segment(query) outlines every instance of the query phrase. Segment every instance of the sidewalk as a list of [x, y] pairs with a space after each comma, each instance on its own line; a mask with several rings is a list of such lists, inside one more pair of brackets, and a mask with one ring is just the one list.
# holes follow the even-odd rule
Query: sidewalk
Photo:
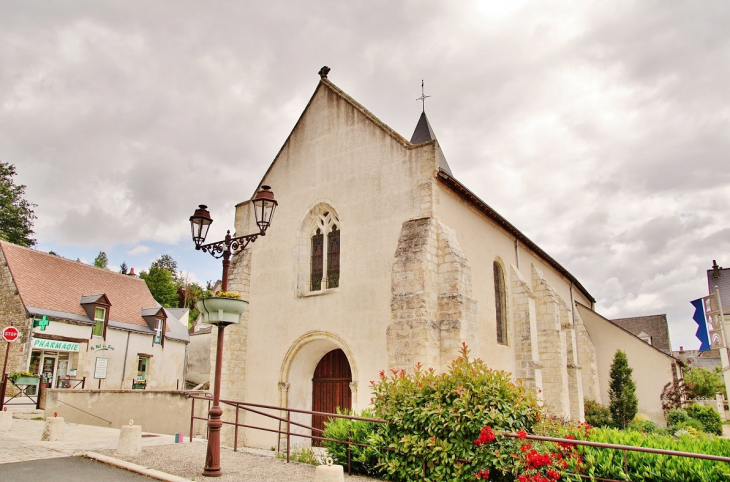
[[[121, 456], [116, 453], [120, 429], [66, 423], [64, 429], [64, 442], [42, 442], [41, 437], [46, 422], [40, 420], [26, 420], [14, 419], [11, 430], [0, 433], [0, 473], [2, 473], [2, 464], [9, 463], [83, 455], [89, 452], [98, 453], [114, 459], [105, 462], [126, 469], [124, 461], [158, 471], [163, 474], [147, 473], [152, 477], [167, 480], [164, 476], [168, 474], [195, 481], [208, 480], [202, 476], [207, 446], [206, 440], [196, 439], [191, 443], [186, 439], [184, 444], [175, 444], [174, 436], [143, 433], [142, 444], [142, 454], [138, 456]], [[221, 451], [221, 464], [224, 475], [216, 480], [220, 482], [239, 481], [245, 482], [314, 481], [316, 468], [312, 465], [296, 463], [287, 464], [284, 460], [277, 459], [273, 451], [241, 448], [238, 453], [224, 446]], [[349, 477], [345, 474], [345, 480], [362, 482], [376, 480], [359, 476]]]
[[[4, 432], [0, 432], [0, 464], [58, 457], [65, 457], [82, 454], [89, 451], [116, 449], [118, 441], [120, 430], [113, 428], [107, 428], [69, 423], [65, 424], [64, 432], [65, 440], [60, 442], [42, 442], [41, 438], [45, 425], [44, 420], [28, 420], [14, 419], [11, 430]], [[153, 435], [142, 438], [142, 448], [163, 445], [174, 444], [174, 436], [168, 435]]]

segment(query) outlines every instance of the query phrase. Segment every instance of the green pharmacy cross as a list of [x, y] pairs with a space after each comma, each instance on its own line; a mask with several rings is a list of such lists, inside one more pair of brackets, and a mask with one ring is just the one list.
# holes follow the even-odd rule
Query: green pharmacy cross
[[34, 320], [33, 325], [33, 327], [40, 327], [41, 331], [45, 331], [46, 327], [49, 325], [49, 321], [46, 315], [43, 315], [41, 319], [39, 320]]

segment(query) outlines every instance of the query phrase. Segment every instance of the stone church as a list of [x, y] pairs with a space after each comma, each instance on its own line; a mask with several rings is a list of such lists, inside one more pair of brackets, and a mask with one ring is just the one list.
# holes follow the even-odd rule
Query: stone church
[[[607, 373], [616, 348], [629, 349], [629, 360], [636, 371], [647, 370], [648, 396], [640, 396], [640, 410], [658, 421], [661, 386], [672, 379], [675, 360], [593, 312], [594, 298], [571, 273], [466, 187], [454, 176], [424, 111], [409, 142], [330, 81], [323, 70], [314, 94], [260, 183], [271, 186], [280, 204], [267, 235], [233, 259], [228, 286], [251, 303], [241, 325], [231, 325], [226, 332], [221, 398], [331, 413], [337, 407], [359, 410], [370, 406], [370, 384], [382, 369], [410, 369], [417, 363], [443, 371], [456, 356], [463, 341], [492, 368], [506, 370], [537, 391], [553, 414], [582, 420], [585, 398], [607, 402]], [[250, 201], [236, 205], [235, 228], [239, 235], [257, 231]], [[276, 445], [276, 434], [248, 429], [245, 444], [267, 448]], [[320, 418], [302, 415], [293, 418], [306, 425], [322, 426]], [[249, 412], [245, 424], [277, 426]], [[591, 331], [591, 325], [600, 327], [600, 340]], [[298, 438], [295, 444], [309, 444], [308, 439]], [[604, 343], [604, 350], [596, 351], [595, 343]], [[211, 359], [215, 359], [214, 335]]]

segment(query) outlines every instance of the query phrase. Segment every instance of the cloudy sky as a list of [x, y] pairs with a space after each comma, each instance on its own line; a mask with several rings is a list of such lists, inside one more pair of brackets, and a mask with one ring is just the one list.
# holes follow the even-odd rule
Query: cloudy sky
[[730, 266], [730, 41], [730, 4], [726, 1], [480, 1], [377, 0], [349, 2], [331, 0], [246, 2], [198, 1], [140, 2], [0, 0], [0, 160], [15, 164], [30, 201], [36, 203], [38, 248], [91, 262], [101, 249], [108, 253], [112, 267], [125, 262], [139, 271], [164, 252], [172, 255], [196, 280], [218, 279], [220, 263], [190, 248], [188, 217], [199, 202], [208, 204], [215, 219], [210, 239], [218, 239], [233, 222], [234, 204], [249, 198], [313, 93], [321, 65], [331, 66], [330, 79], [408, 139], [420, 114], [420, 79], [426, 80], [427, 112], [455, 176], [576, 275], [599, 302], [598, 310], [608, 318], [668, 313], [673, 345], [696, 348], [690, 301], [707, 293], [706, 272], [713, 259]]

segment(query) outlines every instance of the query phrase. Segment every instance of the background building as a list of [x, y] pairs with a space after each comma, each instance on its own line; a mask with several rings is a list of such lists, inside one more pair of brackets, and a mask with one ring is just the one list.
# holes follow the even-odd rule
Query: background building
[[124, 275], [5, 242], [0, 242], [0, 323], [2, 327], [12, 324], [21, 330], [21, 340], [11, 344], [8, 362], [8, 372], [27, 370], [41, 375], [48, 388], [68, 388], [78, 385], [73, 380], [86, 379], [86, 388], [123, 389], [175, 389], [184, 387], [186, 349], [188, 342], [186, 309], [179, 320], [155, 301], [144, 281], [134, 276]]

